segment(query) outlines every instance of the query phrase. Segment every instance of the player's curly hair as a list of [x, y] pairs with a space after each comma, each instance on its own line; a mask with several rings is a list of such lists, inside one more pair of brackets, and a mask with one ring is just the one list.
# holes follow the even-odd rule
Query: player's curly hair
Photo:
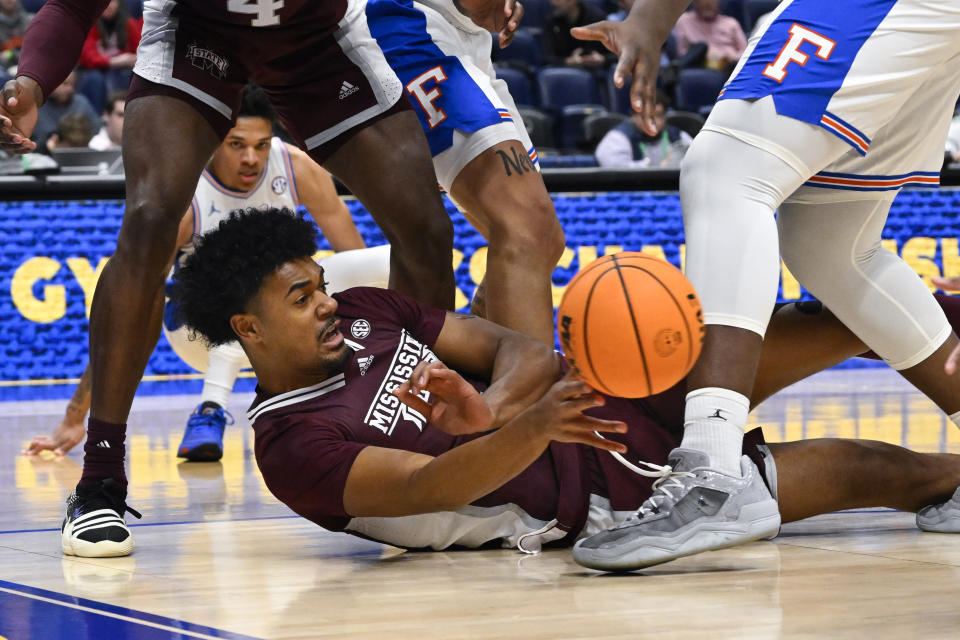
[[175, 274], [169, 294], [179, 319], [199, 335], [209, 347], [215, 347], [238, 339], [230, 325], [232, 315], [245, 312], [247, 303], [257, 294], [265, 278], [286, 262], [314, 255], [317, 249], [316, 242], [317, 229], [311, 222], [287, 209], [272, 208], [268, 209], [249, 208], [234, 211], [213, 230], [195, 239], [195, 248]]

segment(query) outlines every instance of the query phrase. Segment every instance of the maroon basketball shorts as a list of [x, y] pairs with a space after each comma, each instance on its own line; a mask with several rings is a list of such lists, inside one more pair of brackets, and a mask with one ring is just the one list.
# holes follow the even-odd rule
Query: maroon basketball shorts
[[169, 94], [191, 103], [210, 123], [222, 138], [234, 124], [243, 87], [249, 80], [263, 86], [288, 133], [319, 162], [339, 146], [341, 135], [395, 108], [409, 108], [406, 99], [397, 105], [403, 88], [367, 27], [364, 0], [347, 0], [335, 11], [308, 13], [307, 17], [267, 28], [217, 21], [190, 15], [187, 8], [156, 10], [176, 3], [147, 3], [144, 9], [144, 27], [128, 101], [144, 95]]

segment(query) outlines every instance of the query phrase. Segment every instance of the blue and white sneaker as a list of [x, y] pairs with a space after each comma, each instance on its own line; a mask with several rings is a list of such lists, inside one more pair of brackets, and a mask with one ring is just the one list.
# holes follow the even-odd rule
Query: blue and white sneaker
[[235, 423], [232, 415], [217, 404], [210, 402], [205, 402], [198, 406], [188, 419], [183, 438], [177, 450], [177, 457], [186, 459], [190, 461], [218, 461], [223, 455], [223, 435], [226, 425]]
[[923, 531], [946, 533], [960, 533], [960, 489], [959, 487], [948, 501], [939, 504], [927, 506], [916, 513], [916, 525]]
[[653, 493], [635, 514], [619, 525], [578, 541], [573, 550], [574, 561], [584, 566], [605, 571], [629, 571], [651, 566], [700, 552], [720, 549], [774, 536], [778, 533], [781, 521], [777, 503], [765, 485], [755, 464], [746, 455], [741, 458], [741, 477], [730, 476], [710, 467], [707, 455], [699, 451], [677, 448], [670, 452], [668, 466], [663, 468], [662, 477], [654, 485]]
[[126, 488], [111, 478], [101, 480], [100, 486], [92, 488], [77, 487], [67, 499], [66, 514], [61, 530], [62, 549], [64, 554], [85, 557], [114, 557], [130, 555], [134, 548], [134, 542], [131, 534], [124, 521], [124, 512], [129, 512], [137, 518], [141, 518], [141, 514], [125, 504]]

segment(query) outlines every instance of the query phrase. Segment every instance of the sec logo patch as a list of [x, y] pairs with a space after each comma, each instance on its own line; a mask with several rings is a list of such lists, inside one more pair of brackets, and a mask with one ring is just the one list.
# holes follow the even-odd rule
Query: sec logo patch
[[283, 176], [279, 176], [274, 178], [271, 184], [272, 191], [276, 194], [279, 195], [283, 194], [287, 189], [287, 181]]
[[363, 319], [356, 319], [351, 325], [350, 331], [352, 336], [357, 339], [362, 339], [368, 337], [371, 331], [371, 326], [369, 322]]

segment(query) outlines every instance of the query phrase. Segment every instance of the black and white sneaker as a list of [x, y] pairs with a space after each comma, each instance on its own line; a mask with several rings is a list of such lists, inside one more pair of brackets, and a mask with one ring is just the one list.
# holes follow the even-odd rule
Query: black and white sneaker
[[142, 517], [140, 513], [125, 504], [126, 489], [112, 478], [101, 480], [100, 486], [92, 488], [77, 487], [67, 500], [66, 515], [62, 525], [61, 539], [63, 552], [68, 555], [87, 557], [115, 557], [128, 555], [135, 549], [132, 535], [124, 521], [124, 512], [129, 512], [138, 519]]

